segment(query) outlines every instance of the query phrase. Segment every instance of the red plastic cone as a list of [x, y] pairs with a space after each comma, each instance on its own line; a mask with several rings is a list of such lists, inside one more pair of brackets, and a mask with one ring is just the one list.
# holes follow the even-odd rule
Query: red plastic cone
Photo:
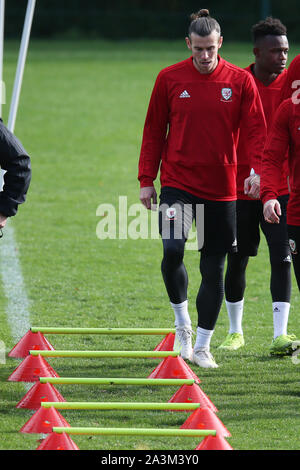
[[40, 382], [36, 382], [30, 389], [22, 399], [16, 406], [17, 408], [36, 409], [40, 408], [41, 402], [45, 401], [52, 402], [64, 402], [65, 400], [52, 384], [47, 383], [42, 385]]
[[51, 432], [42, 442], [36, 450], [79, 450], [78, 446], [74, 443], [74, 441], [70, 438], [68, 434], [64, 433], [59, 434], [57, 433]]
[[49, 342], [41, 332], [34, 333], [29, 330], [12, 349], [8, 355], [10, 357], [20, 358], [24, 358], [28, 355], [30, 350], [54, 350], [53, 346]]
[[155, 348], [154, 350], [157, 351], [173, 351], [175, 336], [175, 334], [174, 333], [170, 333], [165, 336], [165, 337]]
[[194, 379], [196, 383], [200, 383], [200, 380], [194, 373], [180, 356], [174, 357], [168, 356], [156, 367], [148, 377], [149, 378], [166, 378], [189, 379]]
[[8, 378], [8, 381], [16, 381], [33, 382], [37, 381], [41, 377], [60, 377], [41, 355], [35, 356], [28, 355], [19, 365]]
[[226, 440], [225, 438], [217, 434], [216, 436], [206, 436], [203, 440], [195, 449], [196, 450], [234, 450]]
[[40, 433], [47, 434], [52, 432], [52, 428], [55, 426], [69, 427], [69, 424], [63, 417], [54, 407], [46, 408], [40, 407], [31, 417], [24, 425], [20, 430], [21, 433]]
[[169, 403], [175, 402], [176, 403], [200, 403], [201, 407], [204, 408], [209, 407], [213, 412], [217, 412], [218, 410], [208, 397], [203, 391], [197, 383], [192, 385], [185, 385], [181, 386], [177, 392], [173, 395], [169, 401]]
[[181, 427], [183, 429], [205, 429], [216, 430], [218, 434], [224, 437], [231, 437], [230, 433], [221, 421], [215, 414], [215, 413], [208, 408], [199, 408], [193, 412], [183, 424]]
[[197, 384], [201, 383], [201, 380], [200, 379], [189, 366], [181, 357], [178, 359], [181, 359], [185, 365], [186, 368], [192, 376], [192, 378], [194, 378], [196, 384], [197, 382]]

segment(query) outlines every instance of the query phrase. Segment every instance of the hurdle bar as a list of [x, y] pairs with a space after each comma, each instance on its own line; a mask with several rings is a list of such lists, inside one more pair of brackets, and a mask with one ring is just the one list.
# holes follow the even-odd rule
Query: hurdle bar
[[68, 434], [79, 435], [133, 435], [154, 436], [193, 437], [216, 436], [216, 430], [205, 430], [185, 429], [151, 428], [109, 428], [87, 427], [53, 427], [51, 431], [60, 434], [64, 433]]
[[178, 357], [180, 355], [180, 351], [91, 351], [82, 351], [60, 350], [30, 350], [29, 354], [33, 356], [54, 357], [77, 358], [112, 358], [116, 357], [121, 358], [165, 358], [170, 356], [174, 357]]
[[96, 385], [134, 385], [157, 386], [172, 386], [193, 385], [196, 381], [193, 379], [159, 379], [129, 378], [90, 378], [48, 377], [39, 377], [40, 383], [61, 384], [73, 384]]
[[163, 335], [176, 332], [175, 328], [85, 328], [51, 327], [31, 327], [30, 330], [32, 333], [53, 334], [83, 334], [116, 335]]
[[63, 410], [159, 410], [163, 410], [165, 411], [172, 410], [179, 411], [177, 410], [192, 411], [201, 408], [201, 403], [176, 403], [136, 402], [41, 402], [41, 406], [44, 408], [52, 408]]

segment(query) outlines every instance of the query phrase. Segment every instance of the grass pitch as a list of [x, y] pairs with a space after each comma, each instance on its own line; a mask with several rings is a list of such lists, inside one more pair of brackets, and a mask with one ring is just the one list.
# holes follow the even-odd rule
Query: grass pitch
[[[118, 208], [120, 196], [127, 196], [128, 207], [138, 202], [137, 166], [143, 126], [149, 98], [155, 78], [161, 68], [188, 57], [184, 42], [90, 42], [31, 42], [29, 51], [15, 131], [32, 157], [33, 178], [26, 203], [11, 222], [14, 226], [18, 252], [29, 302], [31, 326], [140, 327], [173, 327], [173, 318], [160, 273], [162, 249], [160, 240], [132, 239], [98, 240], [95, 229], [101, 218], [96, 215], [98, 205], [106, 203]], [[259, 255], [249, 263], [244, 318], [245, 348], [233, 353], [219, 352], [217, 347], [227, 334], [227, 314], [223, 305], [212, 342], [212, 351], [219, 365], [217, 370], [193, 369], [202, 381], [201, 387], [219, 409], [218, 416], [231, 432], [230, 445], [237, 450], [298, 450], [298, 442], [300, 390], [298, 369], [289, 358], [275, 359], [267, 355], [273, 332], [271, 302], [269, 290], [269, 260], [263, 237]], [[0, 450], [35, 450], [39, 436], [17, 432], [33, 413], [15, 407], [28, 389], [24, 383], [8, 382], [8, 377], [21, 360], [7, 358], [6, 364], [0, 365]], [[127, 411], [66, 411], [62, 413], [72, 426], [135, 427], [180, 427], [190, 414], [181, 412]], [[153, 359], [53, 359], [48, 360], [60, 376], [103, 377], [147, 377], [160, 361]], [[67, 401], [168, 401], [176, 390], [172, 387], [120, 387], [66, 385], [57, 387]], [[192, 438], [101, 437], [73, 436], [80, 450], [193, 450], [201, 440]], [[153, 349], [162, 337], [128, 336], [49, 336], [47, 337], [56, 349]], [[186, 251], [185, 260], [189, 275], [189, 305], [194, 329], [197, 319], [195, 300], [200, 281], [198, 252]], [[8, 104], [4, 106], [4, 122], [7, 118], [18, 49], [18, 43], [7, 43], [4, 72], [7, 89]], [[229, 44], [224, 43], [222, 56], [243, 68], [253, 61], [250, 44]], [[7, 323], [5, 293], [1, 285], [0, 305], [1, 338], [8, 353], [15, 343]], [[289, 331], [300, 335], [298, 316], [300, 297], [294, 281]], [[298, 51], [295, 46], [290, 54], [290, 60]], [[135, 218], [128, 216], [129, 223]]]

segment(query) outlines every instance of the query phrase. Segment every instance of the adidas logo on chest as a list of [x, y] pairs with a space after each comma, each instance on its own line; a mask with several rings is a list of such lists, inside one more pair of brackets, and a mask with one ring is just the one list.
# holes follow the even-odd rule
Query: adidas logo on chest
[[191, 98], [191, 97], [187, 90], [185, 90], [180, 94], [179, 98]]

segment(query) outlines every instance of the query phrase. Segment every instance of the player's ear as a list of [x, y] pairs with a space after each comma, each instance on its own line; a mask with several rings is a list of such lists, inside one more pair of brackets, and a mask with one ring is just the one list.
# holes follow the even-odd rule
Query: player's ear
[[219, 50], [222, 46], [223, 42], [223, 36], [220, 36], [218, 44], [218, 45]]
[[254, 47], [253, 49], [253, 53], [255, 57], [258, 57], [259, 55], [259, 48], [258, 47]]
[[190, 49], [191, 51], [192, 47], [191, 41], [189, 37], [187, 37], [185, 38], [186, 44], [188, 48], [189, 49]]

